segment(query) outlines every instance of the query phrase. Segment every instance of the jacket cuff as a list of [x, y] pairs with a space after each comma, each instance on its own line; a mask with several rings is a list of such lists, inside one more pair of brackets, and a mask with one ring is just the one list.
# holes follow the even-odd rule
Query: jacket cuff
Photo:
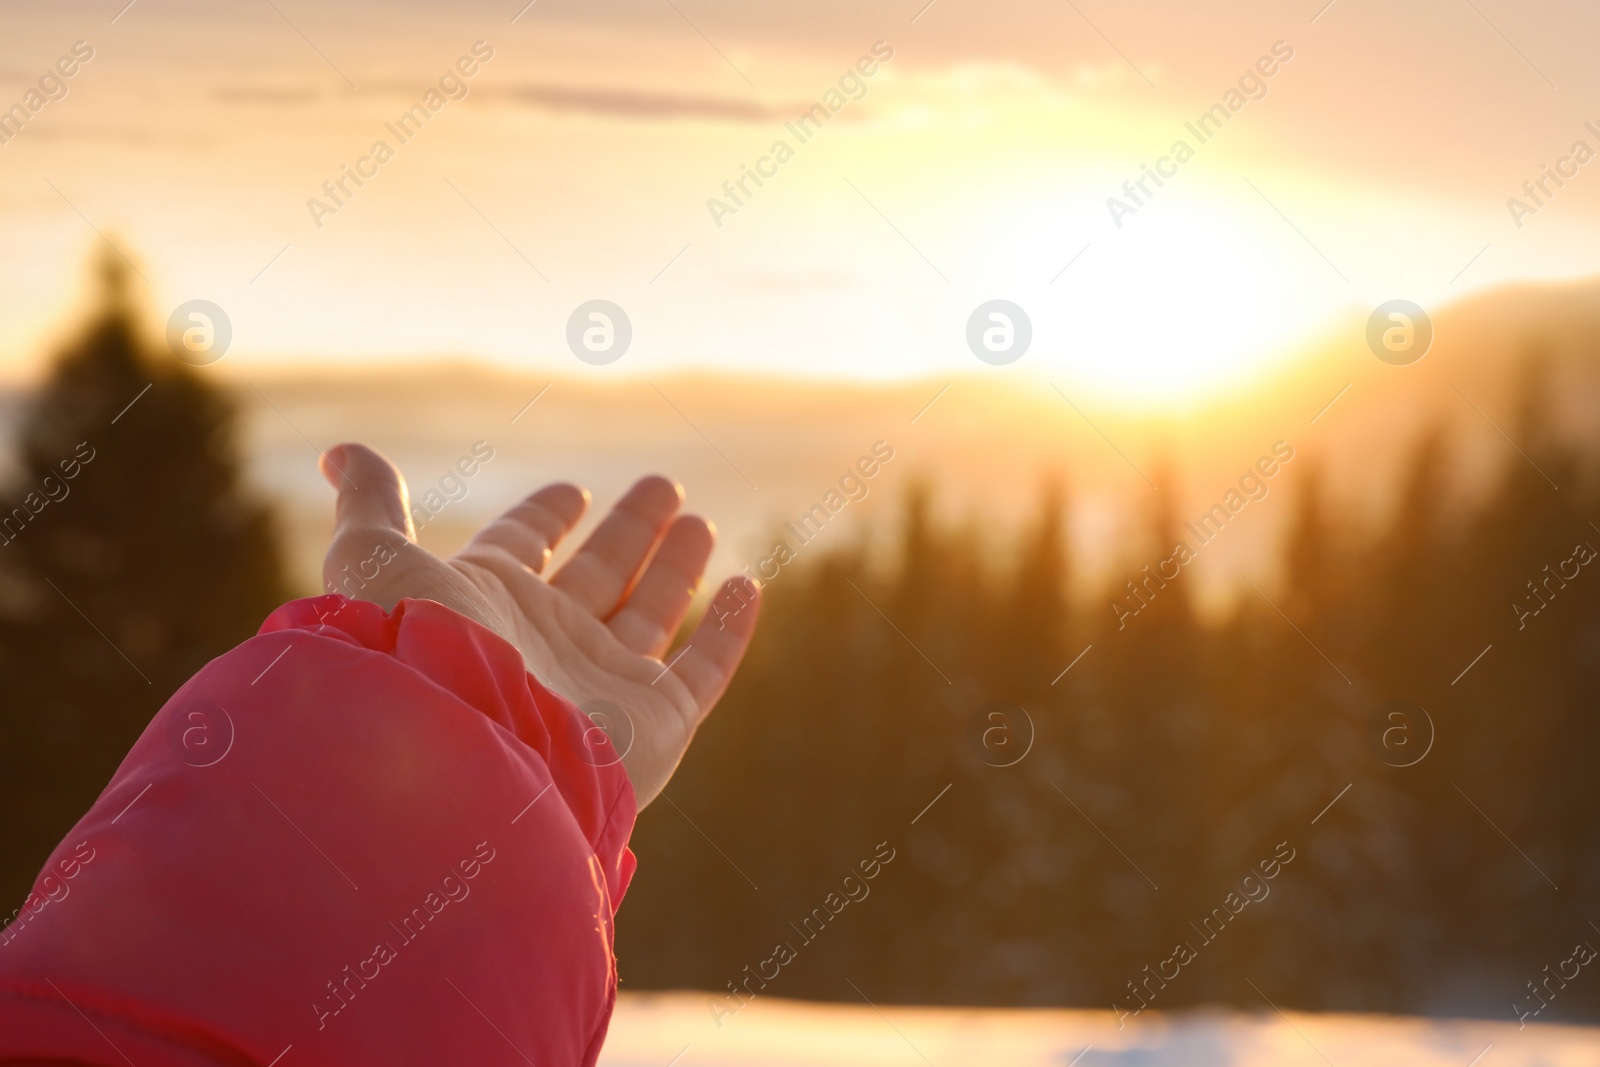
[[263, 622], [259, 635], [298, 629], [392, 657], [496, 723], [538, 754], [548, 768], [554, 788], [573, 815], [599, 861], [613, 906], [620, 904], [637, 864], [628, 844], [637, 814], [636, 796], [615, 748], [570, 701], [547, 688], [529, 671], [519, 651], [500, 635], [432, 600], [407, 598], [388, 612], [376, 604], [335, 594], [286, 602]]

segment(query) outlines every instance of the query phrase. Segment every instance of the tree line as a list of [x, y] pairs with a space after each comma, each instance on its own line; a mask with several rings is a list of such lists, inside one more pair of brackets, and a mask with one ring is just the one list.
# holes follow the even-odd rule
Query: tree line
[[[626, 988], [704, 988], [717, 994], [957, 1004], [1089, 1006], [1122, 1012], [1215, 1003], [1328, 1010], [1478, 1014], [1507, 1019], [1576, 943], [1600, 939], [1592, 903], [1600, 882], [1600, 722], [1600, 578], [1582, 563], [1600, 544], [1600, 451], [1555, 436], [1531, 371], [1504, 465], [1479, 501], [1463, 505], [1449, 480], [1451, 439], [1437, 426], [1410, 447], [1394, 512], [1377, 527], [1355, 525], [1331, 494], [1318, 457], [1297, 458], [1273, 583], [1257, 577], [1220, 619], [1197, 612], [1185, 568], [1127, 620], [1122, 583], [1086, 589], [1065, 534], [1063, 492], [1044, 486], [1033, 522], [1000, 544], [977, 521], [939, 522], [931, 486], [913, 488], [897, 526], [812, 556], [772, 586], [751, 655], [661, 802], [643, 814], [635, 841], [641, 873], [619, 916], [619, 968]], [[752, 992], [740, 967], [768, 955], [840, 872], [886, 838], [904, 857], [775, 980]], [[1119, 573], [1168, 554], [1182, 538], [1171, 476], [1161, 477]], [[1539, 1019], [1596, 1018], [1600, 992], [1577, 981]], [[1294, 854], [1268, 884], [1261, 865]]]

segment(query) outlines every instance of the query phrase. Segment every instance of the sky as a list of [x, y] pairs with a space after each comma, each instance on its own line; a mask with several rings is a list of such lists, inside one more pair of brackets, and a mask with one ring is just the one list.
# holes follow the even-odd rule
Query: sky
[[[1600, 269], [1600, 165], [1561, 164], [1571, 176], [1533, 202], [1522, 189], [1584, 142], [1600, 151], [1600, 81], [1587, 49], [1600, 31], [1600, 9], [1573, 1], [1513, 5], [1503, 0], [1140, 2], [735, 3], [730, 0], [550, 0], [433, 4], [280, 0], [218, 5], [161, 0], [116, 0], [0, 9], [0, 109], [21, 102], [79, 41], [94, 52], [0, 150], [0, 376], [30, 376], [84, 299], [84, 265], [104, 234], [139, 268], [157, 321], [189, 299], [213, 301], [231, 320], [230, 369], [466, 358], [556, 375], [641, 378], [689, 368], [891, 381], [951, 371], [1045, 374], [1096, 402], [1140, 407], [1197, 403], [1238, 388], [1332, 336], [1359, 332], [1373, 306], [1400, 297], [1432, 309], [1506, 282], [1581, 278]], [[1018, 362], [985, 370], [966, 339], [975, 308], [1000, 298], [1024, 309], [1033, 337]], [[624, 309], [633, 338], [616, 362], [592, 367], [569, 349], [568, 323], [579, 306], [599, 298]], [[391, 126], [444, 80], [425, 125], [403, 140]], [[789, 124], [817, 103], [837, 109], [803, 142]], [[1227, 119], [1203, 140], [1189, 127], [1216, 104]], [[735, 197], [724, 189], [749, 167], [769, 173]], [[329, 195], [346, 166], [370, 176]], [[1130, 185], [1159, 164], [1163, 184]], [[1534, 208], [1513, 219], [1510, 196]]]

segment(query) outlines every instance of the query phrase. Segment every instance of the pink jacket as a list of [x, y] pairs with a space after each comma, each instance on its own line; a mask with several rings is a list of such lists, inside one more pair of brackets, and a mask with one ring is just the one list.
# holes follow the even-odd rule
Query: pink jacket
[[188, 1065], [526, 1064], [553, 1067], [596, 1062], [615, 1000], [613, 917], [636, 865], [627, 843], [637, 810], [633, 791], [615, 754], [573, 707], [535, 681], [511, 644], [430, 600], [404, 600], [389, 614], [373, 604], [327, 596], [288, 603], [268, 619], [257, 636], [202, 668], [156, 715], [95, 804], [55, 850], [20, 914], [0, 931], [0, 1064]]

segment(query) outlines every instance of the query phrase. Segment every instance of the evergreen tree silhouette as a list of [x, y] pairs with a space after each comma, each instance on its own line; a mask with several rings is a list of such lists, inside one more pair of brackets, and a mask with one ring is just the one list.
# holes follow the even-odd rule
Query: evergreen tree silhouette
[[5, 703], [0, 791], [4, 897], [19, 902], [49, 850], [88, 807], [161, 703], [207, 661], [253, 634], [265, 616], [289, 596], [273, 517], [243, 484], [234, 404], [204, 373], [146, 345], [134, 306], [129, 266], [109, 249], [97, 265], [99, 304], [83, 332], [58, 355], [22, 419], [16, 477], [0, 493], [0, 559], [8, 592], [0, 635], [12, 688]]

